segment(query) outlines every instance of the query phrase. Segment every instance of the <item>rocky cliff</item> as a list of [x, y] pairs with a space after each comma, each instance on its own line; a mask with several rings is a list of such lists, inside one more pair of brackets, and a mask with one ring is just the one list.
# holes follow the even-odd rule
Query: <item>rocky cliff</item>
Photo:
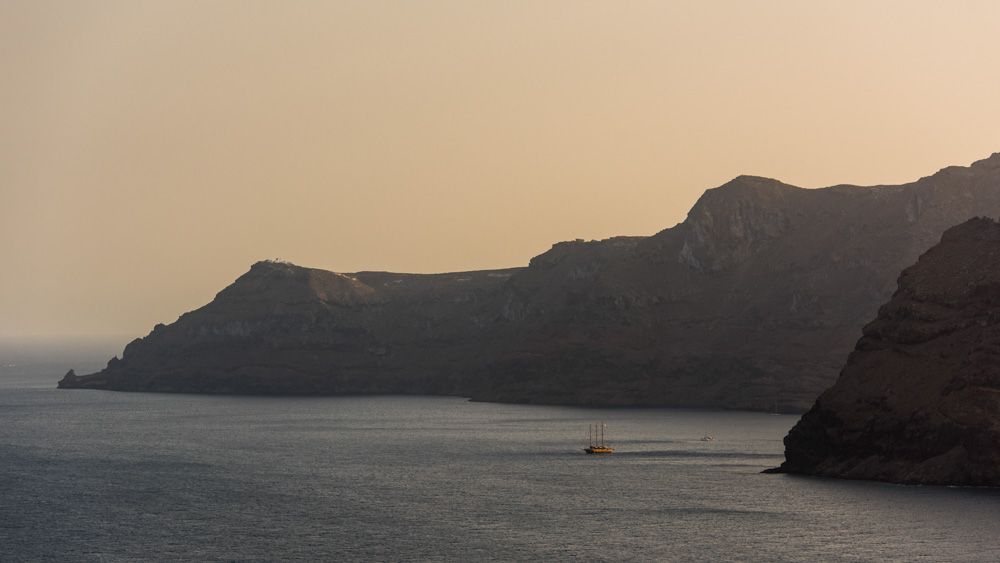
[[867, 325], [834, 386], [824, 393], [785, 438], [786, 461], [775, 471], [909, 484], [1000, 486], [1000, 225], [990, 219], [973, 219], [944, 233], [942, 240], [899, 276], [898, 287], [891, 300], [880, 308], [876, 319]]
[[443, 393], [470, 396], [478, 400], [576, 404], [650, 404], [762, 409], [778, 404], [783, 411], [803, 412], [832, 383], [864, 324], [892, 294], [895, 277], [949, 227], [978, 215], [1000, 215], [1000, 154], [966, 167], [953, 167], [906, 185], [869, 187], [845, 186], [806, 190], [764, 178], [744, 176], [703, 194], [683, 223], [651, 236], [559, 243], [521, 268], [500, 271], [421, 275], [369, 272], [339, 274], [278, 263], [259, 263], [208, 304], [128, 345], [123, 356], [98, 374], [65, 378], [59, 386], [171, 391], [265, 393]]

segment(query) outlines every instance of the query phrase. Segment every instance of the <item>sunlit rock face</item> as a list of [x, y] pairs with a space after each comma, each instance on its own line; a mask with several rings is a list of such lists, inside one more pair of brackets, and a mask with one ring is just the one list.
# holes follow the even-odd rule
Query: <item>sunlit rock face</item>
[[899, 272], [940, 239], [942, 231], [975, 216], [1000, 216], [1000, 154], [966, 167], [952, 167], [904, 186], [844, 186], [807, 190], [762, 177], [743, 176], [703, 194], [684, 222], [652, 236], [564, 242], [531, 259], [527, 267], [493, 271], [424, 275], [371, 272], [340, 274], [277, 262], [260, 262], [208, 304], [132, 343], [121, 358], [99, 374], [64, 379], [61, 386], [164, 391], [263, 393], [447, 393], [483, 400], [558, 404], [679, 405], [804, 412], [835, 379], [863, 326], [891, 296]]
[[886, 481], [909, 484], [1000, 486], [1000, 225], [990, 219], [974, 219], [946, 231], [941, 241], [901, 274], [893, 299], [880, 308], [877, 318], [864, 327], [863, 335], [850, 355], [834, 387], [823, 393], [785, 439], [786, 459], [778, 471], [823, 476]]

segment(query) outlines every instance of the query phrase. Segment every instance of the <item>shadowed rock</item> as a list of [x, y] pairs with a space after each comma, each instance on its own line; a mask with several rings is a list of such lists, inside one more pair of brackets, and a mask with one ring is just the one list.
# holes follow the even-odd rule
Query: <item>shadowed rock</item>
[[765, 178], [742, 176], [701, 196], [684, 222], [652, 236], [558, 243], [520, 269], [427, 275], [368, 272], [340, 274], [279, 263], [260, 262], [207, 305], [129, 345], [122, 358], [98, 374], [64, 380], [60, 386], [163, 391], [255, 393], [439, 393], [469, 396], [477, 400], [569, 404], [672, 405], [762, 409], [803, 412], [832, 383], [864, 324], [891, 295], [898, 273], [938, 240], [945, 229], [977, 215], [1000, 215], [1000, 154], [966, 167], [954, 167], [906, 185], [868, 187], [844, 186], [807, 190]]
[[1000, 486], [1000, 225], [989, 219], [974, 219], [946, 231], [939, 244], [927, 251], [916, 264], [901, 273], [896, 293], [867, 326], [834, 386], [822, 394], [785, 439], [786, 461], [774, 471], [911, 484]]

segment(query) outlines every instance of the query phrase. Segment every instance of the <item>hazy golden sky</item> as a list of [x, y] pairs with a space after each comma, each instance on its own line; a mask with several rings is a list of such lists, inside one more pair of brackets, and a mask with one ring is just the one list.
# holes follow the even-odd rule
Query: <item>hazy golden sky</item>
[[259, 259], [276, 258], [334, 271], [440, 272], [519, 266], [560, 240], [651, 234], [680, 222], [703, 191], [743, 174], [763, 175], [804, 187], [909, 182], [949, 165], [966, 165], [1000, 150], [1000, 3], [992, 1], [728, 2], [492, 1], [0, 0], [0, 335], [98, 333], [140, 335], [206, 303]]

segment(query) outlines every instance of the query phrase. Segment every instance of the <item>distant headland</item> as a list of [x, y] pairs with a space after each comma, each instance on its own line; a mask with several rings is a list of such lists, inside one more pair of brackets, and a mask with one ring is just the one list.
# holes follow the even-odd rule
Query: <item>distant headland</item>
[[964, 167], [950, 167], [906, 185], [866, 187], [845, 185], [805, 190], [770, 179], [744, 175], [703, 194], [682, 223], [651, 236], [558, 243], [522, 268], [440, 274], [338, 273], [302, 267], [275, 260], [259, 262], [206, 305], [132, 342], [100, 372], [88, 375], [66, 374], [59, 387], [164, 392], [277, 394], [406, 393], [458, 395], [484, 401], [587, 405], [662, 405], [804, 412], [835, 380], [863, 327], [893, 294], [899, 273], [938, 241], [945, 230], [975, 216], [1000, 216], [1000, 154]]

